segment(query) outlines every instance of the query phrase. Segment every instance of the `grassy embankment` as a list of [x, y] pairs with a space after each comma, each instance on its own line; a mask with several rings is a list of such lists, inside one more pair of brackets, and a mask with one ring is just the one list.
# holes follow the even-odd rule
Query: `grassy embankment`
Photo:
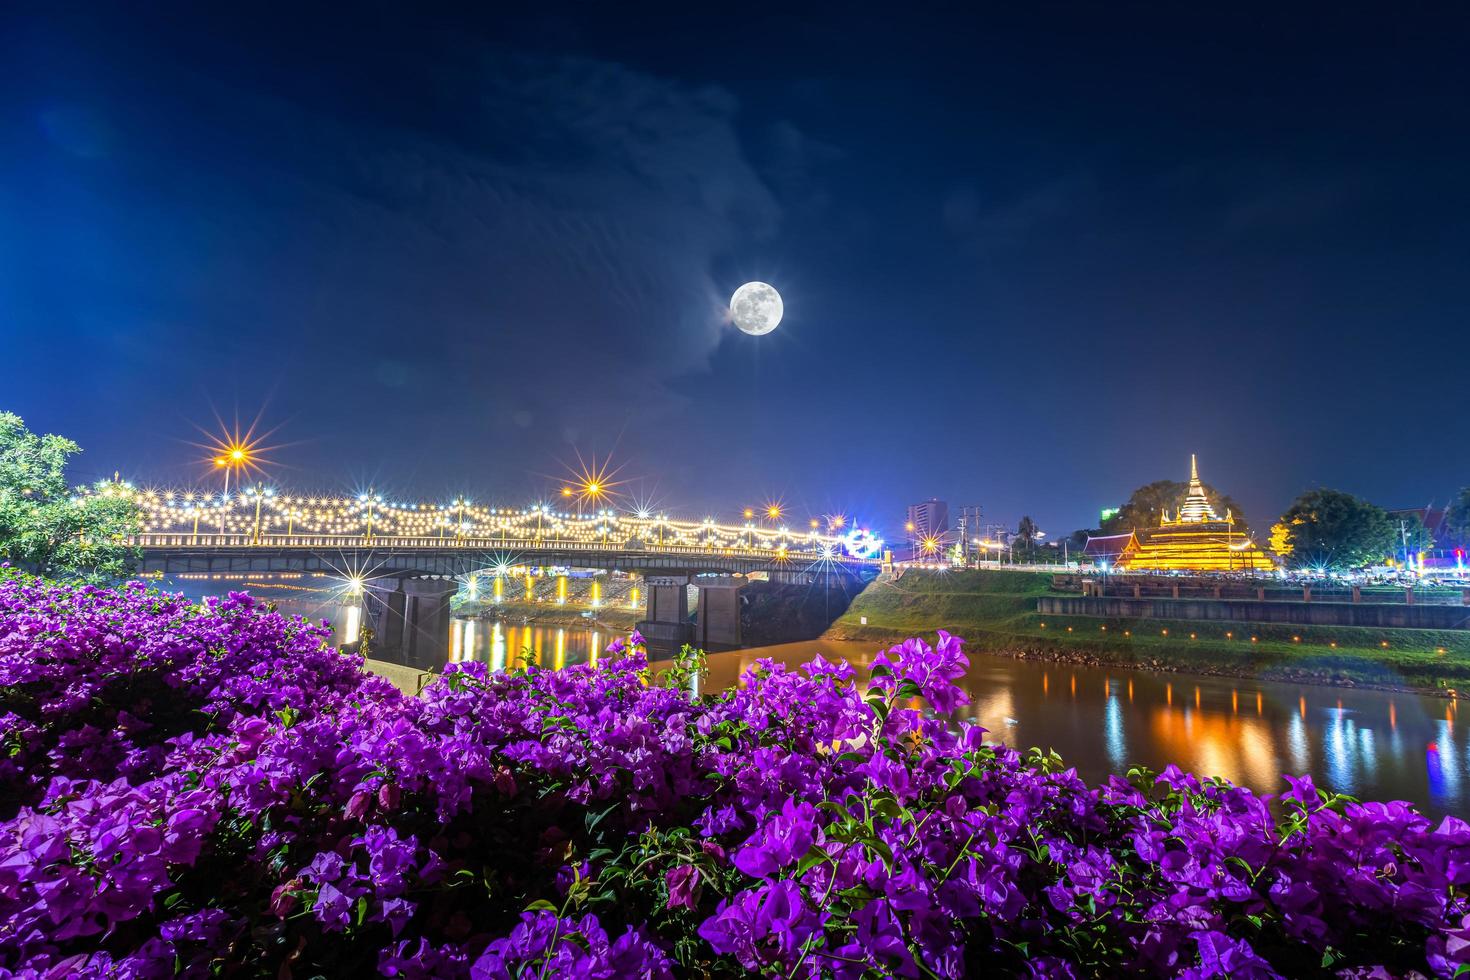
[[909, 571], [897, 582], [887, 575], [871, 584], [827, 632], [826, 638], [886, 641], [945, 629], [966, 639], [969, 651], [1091, 664], [1353, 686], [1369, 686], [1443, 693], [1470, 689], [1470, 631], [1386, 629], [1038, 615], [1036, 599], [1050, 593], [1050, 574], [997, 571], [930, 573]]

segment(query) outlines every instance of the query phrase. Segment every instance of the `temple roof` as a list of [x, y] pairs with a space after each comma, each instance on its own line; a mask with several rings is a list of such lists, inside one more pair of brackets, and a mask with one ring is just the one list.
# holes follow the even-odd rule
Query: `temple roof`
[[1084, 556], [1096, 558], [1110, 558], [1115, 557], [1125, 551], [1128, 545], [1135, 537], [1132, 531], [1123, 534], [1100, 536], [1089, 536], [1083, 550]]

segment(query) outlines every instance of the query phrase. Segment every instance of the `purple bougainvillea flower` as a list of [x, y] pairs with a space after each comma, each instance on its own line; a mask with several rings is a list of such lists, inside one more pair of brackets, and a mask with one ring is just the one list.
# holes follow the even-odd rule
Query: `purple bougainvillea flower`
[[667, 905], [671, 908], [680, 908], [695, 909], [700, 889], [700, 874], [695, 866], [684, 864], [670, 869], [664, 874], [669, 897]]
[[1453, 976], [1470, 962], [1470, 824], [1451, 816], [1434, 823], [1405, 803], [1348, 802], [1294, 776], [1276, 799], [1178, 769], [1087, 785], [1076, 774], [985, 742], [984, 729], [947, 717], [966, 702], [956, 683], [968, 666], [958, 637], [904, 641], [879, 654], [866, 691], [850, 665], [817, 660], [796, 670], [762, 660], [730, 690], [701, 696], [660, 686], [634, 634], [597, 665], [491, 671], [485, 663], [454, 663], [418, 697], [406, 697], [333, 648], [323, 627], [274, 613], [246, 594], [198, 603], [133, 586], [64, 588], [3, 571], [0, 575], [0, 976], [142, 976], [373, 971], [396, 977], [649, 977], [701, 972], [835, 977], [976, 975], [1262, 977], [1320, 967], [1346, 977]]

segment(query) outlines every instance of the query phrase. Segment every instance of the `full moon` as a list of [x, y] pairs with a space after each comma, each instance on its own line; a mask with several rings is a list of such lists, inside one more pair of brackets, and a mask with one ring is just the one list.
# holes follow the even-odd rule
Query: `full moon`
[[755, 281], [746, 283], [737, 289], [730, 300], [730, 310], [733, 321], [740, 330], [751, 335], [763, 335], [773, 331], [782, 319], [784, 308], [780, 293], [767, 283]]

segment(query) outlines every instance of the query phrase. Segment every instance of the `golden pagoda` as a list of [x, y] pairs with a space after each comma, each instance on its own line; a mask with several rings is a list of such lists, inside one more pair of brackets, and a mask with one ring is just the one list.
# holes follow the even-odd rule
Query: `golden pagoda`
[[1165, 510], [1158, 528], [1137, 530], [1115, 562], [1120, 569], [1132, 570], [1177, 571], [1268, 571], [1276, 568], [1271, 559], [1247, 534], [1236, 528], [1232, 513], [1228, 510], [1223, 519], [1218, 516], [1205, 494], [1198, 474], [1196, 457], [1192, 455], [1189, 487], [1185, 501], [1173, 518]]

